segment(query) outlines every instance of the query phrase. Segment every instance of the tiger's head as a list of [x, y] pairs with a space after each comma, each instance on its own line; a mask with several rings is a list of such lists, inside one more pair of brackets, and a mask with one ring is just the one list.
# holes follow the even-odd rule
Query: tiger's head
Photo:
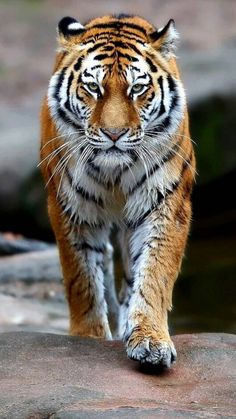
[[97, 18], [83, 26], [77, 20], [67, 17], [61, 20], [58, 27], [59, 50], [57, 56], [55, 70], [50, 82], [48, 93], [48, 103], [52, 117], [60, 133], [75, 141], [76, 135], [82, 147], [89, 147], [93, 158], [98, 163], [104, 163], [112, 165], [129, 163], [136, 157], [141, 155], [143, 149], [151, 147], [155, 150], [164, 141], [168, 141], [178, 128], [183, 119], [185, 108], [185, 97], [176, 64], [174, 53], [176, 41], [178, 37], [173, 20], [169, 21], [165, 27], [157, 30], [151, 24], [139, 17], [120, 15]]

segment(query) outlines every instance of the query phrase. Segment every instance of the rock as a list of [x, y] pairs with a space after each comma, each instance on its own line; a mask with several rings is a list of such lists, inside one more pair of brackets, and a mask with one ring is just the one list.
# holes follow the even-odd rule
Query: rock
[[62, 277], [60, 269], [59, 259], [58, 252], [56, 246], [51, 246], [50, 250], [44, 250], [17, 255], [1, 257], [0, 260], [0, 284], [5, 282], [17, 280], [18, 281], [28, 282], [28, 283], [44, 281], [60, 281]]
[[[34, 298], [23, 298], [18, 295], [17, 297], [10, 295], [5, 295], [0, 293], [0, 328], [1, 332], [20, 331], [32, 332], [33, 331], [49, 333], [54, 333], [67, 334], [69, 327], [69, 317], [67, 305], [64, 296], [59, 300], [57, 298], [54, 290], [50, 289], [47, 296], [46, 292], [44, 298]], [[42, 288], [42, 282], [39, 287]], [[19, 294], [19, 289], [17, 293]]]
[[151, 371], [142, 371], [137, 363], [127, 359], [121, 342], [113, 341], [103, 341], [67, 336], [22, 332], [20, 333], [4, 333], [0, 335], [0, 358], [2, 362], [0, 369], [0, 416], [7, 419], [40, 418], [60, 419], [77, 418], [167, 418], [179, 417], [184, 418], [235, 417], [236, 413], [235, 391], [236, 387], [236, 337], [228, 334], [205, 334], [181, 335], [173, 337], [178, 353], [178, 361], [171, 370], [158, 373]]
[[48, 247], [48, 250], [18, 254], [18, 255], [0, 257], [0, 331], [34, 331], [56, 333], [67, 333], [69, 317], [62, 280], [62, 276], [60, 268], [57, 246], [47, 245], [41, 242], [27, 241], [23, 240], [11, 240], [13, 245], [9, 245], [11, 249], [21, 250], [31, 246], [40, 247]]
[[0, 256], [10, 255], [20, 253], [25, 253], [34, 251], [38, 251], [50, 249], [52, 246], [47, 243], [41, 241], [35, 240], [31, 240], [21, 237], [15, 236], [11, 233], [1, 234], [0, 232]]

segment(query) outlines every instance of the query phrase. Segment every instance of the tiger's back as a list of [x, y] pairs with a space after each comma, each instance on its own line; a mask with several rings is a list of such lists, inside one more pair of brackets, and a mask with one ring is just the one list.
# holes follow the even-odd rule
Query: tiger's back
[[[65, 285], [70, 311], [71, 333], [111, 338], [110, 320], [126, 343], [128, 356], [143, 362], [160, 363], [168, 367], [175, 358], [176, 353], [168, 332], [167, 313], [171, 306], [173, 284], [179, 271], [188, 233], [191, 214], [190, 198], [195, 168], [194, 154], [188, 128], [188, 116], [185, 97], [174, 55], [174, 46], [177, 35], [172, 20], [162, 29], [158, 30], [141, 18], [121, 15], [98, 18], [83, 26], [72, 18], [63, 18], [58, 27], [60, 49], [56, 58], [55, 68], [43, 106], [41, 115], [42, 127], [41, 160], [42, 170], [48, 189], [48, 200], [49, 214], [59, 247]], [[124, 269], [124, 277], [118, 303], [115, 292], [112, 259], [112, 249], [109, 239], [110, 229], [113, 224], [117, 224]]]

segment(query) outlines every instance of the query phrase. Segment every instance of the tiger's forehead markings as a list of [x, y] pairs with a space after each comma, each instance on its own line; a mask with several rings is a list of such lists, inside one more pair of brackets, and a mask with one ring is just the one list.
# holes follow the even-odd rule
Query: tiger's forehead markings
[[[86, 78], [94, 78], [100, 85], [102, 82], [107, 72], [113, 68], [115, 63], [118, 59], [118, 64], [121, 56], [117, 53], [114, 57], [107, 55], [107, 59], [111, 59], [109, 62], [103, 63], [97, 58], [101, 55], [98, 51], [96, 51], [89, 54], [83, 60], [81, 68], [82, 72]], [[136, 55], [136, 56], [132, 58], [136, 60], [133, 66], [130, 62], [126, 64], [123, 63], [121, 72], [124, 74], [127, 81], [131, 86], [137, 78], [145, 78], [148, 72], [149, 67], [145, 59], [142, 55]], [[132, 62], [127, 54], [124, 56], [127, 60]], [[124, 57], [123, 53], [122, 57]]]
[[113, 22], [99, 23], [92, 24], [91, 26], [88, 26], [88, 29], [108, 29], [110, 30], [112, 28], [117, 30], [128, 29], [134, 30], [140, 32], [145, 35], [146, 35], [146, 30], [140, 26], [136, 24], [129, 22], [125, 21], [123, 22], [120, 20], [114, 20]]
[[103, 66], [99, 65], [97, 60], [96, 59], [96, 53], [90, 53], [85, 59], [84, 57], [83, 63], [81, 69], [82, 69], [83, 79], [87, 81], [92, 81], [96, 80], [96, 81], [100, 86], [101, 87], [102, 86], [102, 82], [105, 76], [106, 70]]
[[134, 83], [135, 80], [139, 78], [139, 79], [143, 77], [144, 79], [147, 74], [149, 69], [148, 66], [148, 65], [145, 60], [142, 56], [140, 56], [138, 61], [135, 64], [135, 66], [129, 65], [126, 70], [126, 75], [128, 83], [130, 84]]
[[126, 22], [119, 20], [115, 20], [113, 21], [109, 21], [105, 23], [100, 23], [88, 24], [86, 28], [87, 34], [89, 37], [91, 31], [91, 36], [93, 36], [94, 29], [98, 37], [105, 34], [106, 36], [109, 32], [109, 35], [123, 36], [127, 35], [133, 37], [133, 39], [137, 39], [138, 37], [142, 42], [147, 39], [146, 38], [146, 30], [142, 27], [136, 24], [130, 22]]
[[93, 24], [89, 24], [85, 26], [85, 31], [82, 37], [82, 41], [84, 45], [92, 42], [94, 46], [98, 41], [110, 42], [115, 40], [124, 40], [136, 43], [135, 44], [134, 47], [138, 44], [140, 46], [146, 44], [147, 40], [147, 35], [146, 31], [143, 27], [133, 23], [129, 22], [123, 22], [119, 20], [115, 20], [111, 22]]

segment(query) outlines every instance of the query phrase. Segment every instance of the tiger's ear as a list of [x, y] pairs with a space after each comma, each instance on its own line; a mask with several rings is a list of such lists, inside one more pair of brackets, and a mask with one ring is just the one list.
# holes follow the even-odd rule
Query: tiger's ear
[[166, 26], [160, 29], [149, 34], [149, 37], [153, 48], [157, 50], [167, 59], [174, 55], [179, 37], [179, 35], [175, 27], [175, 23], [173, 19], [170, 19]]
[[69, 41], [73, 39], [73, 37], [78, 36], [84, 32], [85, 31], [85, 27], [79, 22], [75, 19], [70, 17], [63, 17], [59, 22], [57, 30], [58, 32], [59, 42], [63, 47]]

